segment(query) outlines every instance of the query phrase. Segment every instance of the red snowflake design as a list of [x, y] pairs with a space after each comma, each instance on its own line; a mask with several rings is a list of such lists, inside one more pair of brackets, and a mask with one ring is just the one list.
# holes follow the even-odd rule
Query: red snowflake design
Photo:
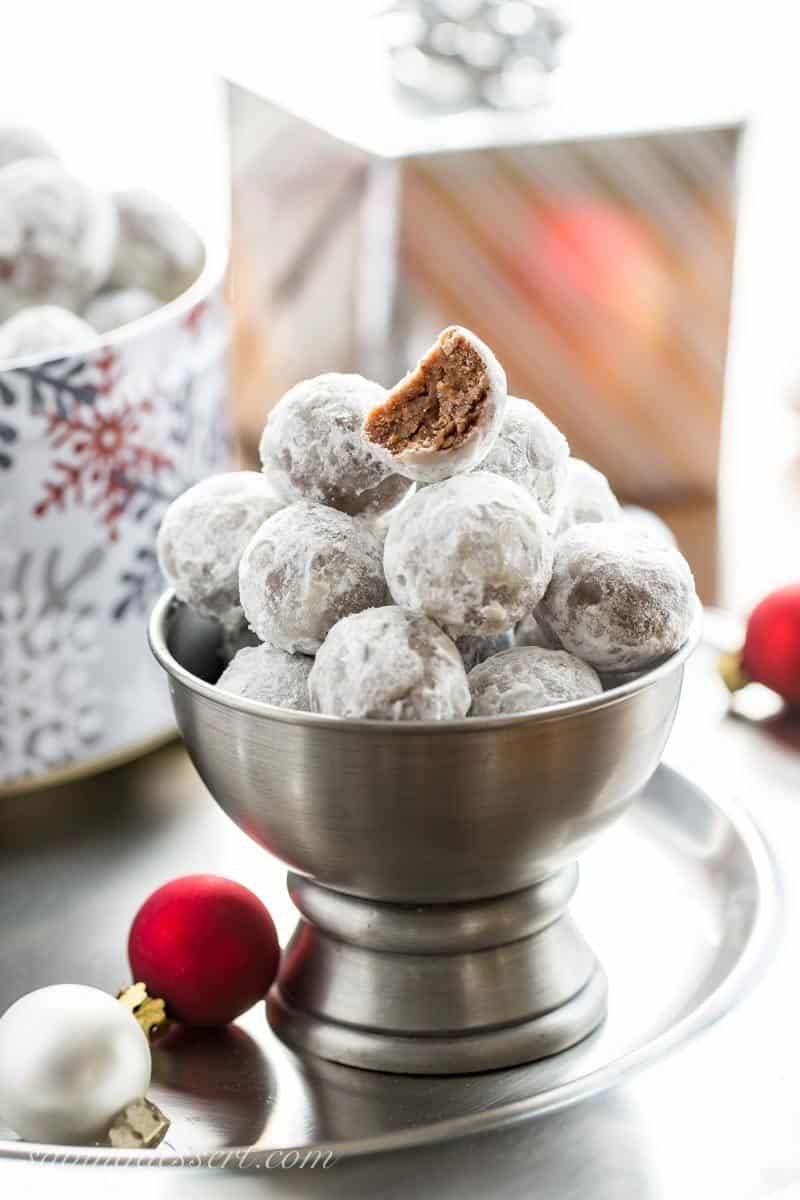
[[[103, 411], [103, 405], [85, 406], [69, 415], [49, 414], [48, 433], [52, 448], [61, 453], [52, 463], [53, 478], [44, 482], [44, 496], [35, 507], [34, 514], [41, 519], [54, 509], [64, 510], [69, 500], [96, 509], [110, 539], [117, 540], [119, 523], [135, 497], [160, 499], [158, 483], [160, 473], [173, 468], [173, 462], [169, 457], [146, 443], [143, 426], [153, 410], [151, 402], [146, 400], [134, 403], [119, 397], [113, 408]], [[100, 386], [99, 395], [108, 395], [108, 387]]]

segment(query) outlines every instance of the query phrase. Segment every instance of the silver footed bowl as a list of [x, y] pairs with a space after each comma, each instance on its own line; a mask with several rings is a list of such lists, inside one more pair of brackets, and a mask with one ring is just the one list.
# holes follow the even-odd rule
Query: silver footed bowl
[[267, 1005], [277, 1033], [295, 1046], [350, 1065], [413, 1073], [466, 1072], [531, 1060], [572, 1045], [595, 1027], [605, 1014], [605, 976], [566, 909], [577, 880], [576, 860], [591, 840], [622, 813], [659, 764], [677, 710], [685, 662], [699, 640], [703, 613], [698, 603], [688, 640], [679, 651], [639, 677], [592, 698], [517, 715], [438, 722], [354, 721], [275, 708], [226, 693], [213, 685], [223, 669], [219, 626], [196, 616], [167, 592], [154, 607], [149, 630], [151, 649], [168, 676], [177, 721], [195, 767], [218, 804], [252, 838], [290, 867], [289, 891], [302, 916]]

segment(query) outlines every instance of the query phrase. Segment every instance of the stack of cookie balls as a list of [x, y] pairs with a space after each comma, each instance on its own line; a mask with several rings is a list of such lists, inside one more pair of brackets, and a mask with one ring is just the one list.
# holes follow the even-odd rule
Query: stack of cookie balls
[[205, 257], [199, 237], [170, 206], [144, 190], [132, 189], [109, 195], [95, 190], [67, 169], [46, 141], [35, 131], [16, 128], [0, 129], [0, 322], [0, 364], [39, 354], [77, 353], [119, 327], [149, 314], [184, 291], [199, 275]]
[[696, 604], [692, 573], [657, 518], [641, 510], [627, 518], [601, 473], [571, 457], [566, 439], [532, 403], [507, 395], [505, 373], [490, 349], [467, 329], [446, 328], [414, 370], [389, 391], [357, 375], [329, 374], [298, 383], [277, 404], [260, 440], [263, 471], [226, 474], [198, 484], [175, 501], [165, 515], [157, 541], [160, 563], [179, 600], [220, 623], [225, 665], [218, 688], [263, 704], [354, 719], [435, 721], [526, 712], [593, 696], [673, 653], [685, 642]]

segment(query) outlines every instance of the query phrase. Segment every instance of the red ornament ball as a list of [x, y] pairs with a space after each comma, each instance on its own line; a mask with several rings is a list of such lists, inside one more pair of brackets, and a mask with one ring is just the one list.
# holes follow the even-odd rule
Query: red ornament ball
[[746, 677], [773, 690], [792, 706], [800, 706], [800, 583], [782, 588], [770, 594], [754, 609], [748, 621], [745, 641], [741, 654], [741, 666]]
[[281, 954], [275, 927], [267, 909], [251, 891], [231, 880], [212, 875], [192, 875], [173, 880], [156, 890], [139, 909], [129, 931], [128, 954], [134, 979], [145, 983], [150, 996], [163, 998], [169, 1017], [188, 1025], [209, 1027], [226, 1025], [265, 996], [276, 975]]

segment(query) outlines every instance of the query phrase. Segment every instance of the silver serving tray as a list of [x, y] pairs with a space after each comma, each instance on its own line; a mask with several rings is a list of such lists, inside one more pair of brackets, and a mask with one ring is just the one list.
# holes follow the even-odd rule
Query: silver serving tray
[[[342, 1158], [439, 1142], [547, 1112], [600, 1092], [680, 1045], [735, 1004], [763, 965], [774, 936], [778, 908], [776, 879], [769, 853], [751, 819], [735, 805], [707, 794], [678, 773], [662, 765], [629, 813], [585, 858], [572, 911], [606, 967], [609, 979], [609, 1017], [600, 1030], [569, 1051], [528, 1066], [457, 1078], [389, 1076], [296, 1056], [271, 1034], [260, 1005], [226, 1031], [180, 1033], [168, 1046], [155, 1048], [152, 1097], [173, 1120], [167, 1140], [157, 1152], [70, 1149], [69, 1162], [129, 1165], [140, 1158], [164, 1166], [260, 1167], [274, 1151], [294, 1148]], [[85, 982], [113, 991], [128, 980], [125, 946], [129, 921], [149, 890], [171, 877], [196, 870], [235, 876], [267, 901], [284, 941], [295, 922], [281, 866], [248, 840], [215, 806], [177, 745], [82, 786], [79, 805], [63, 789], [14, 801], [8, 842], [0, 854], [0, 907], [5, 919], [0, 945], [0, 1011], [31, 988], [55, 982]], [[34, 1160], [56, 1150], [15, 1141], [10, 1134], [0, 1139], [0, 1155]]]

